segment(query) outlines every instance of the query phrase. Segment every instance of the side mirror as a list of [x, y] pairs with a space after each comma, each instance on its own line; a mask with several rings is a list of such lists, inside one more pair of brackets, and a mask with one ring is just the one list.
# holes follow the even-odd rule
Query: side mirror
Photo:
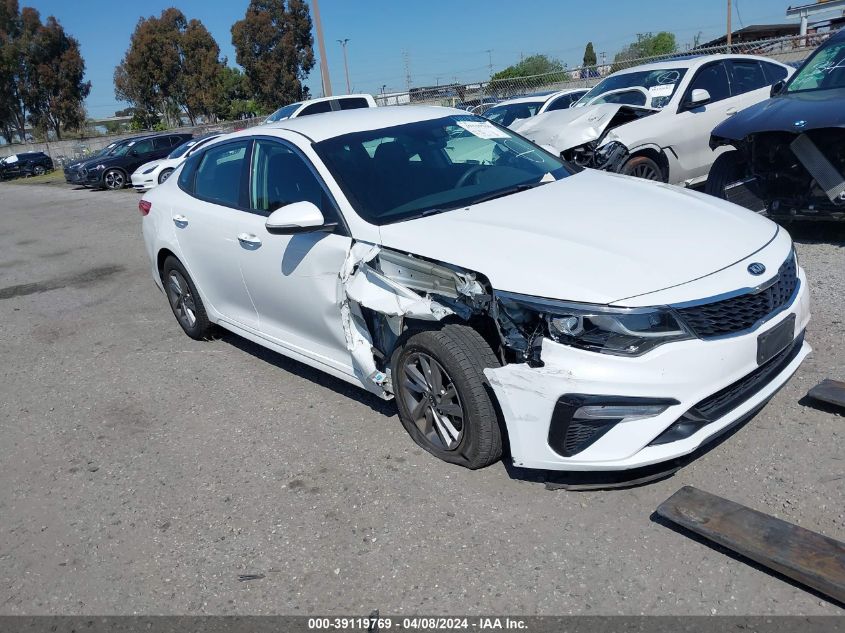
[[335, 227], [336, 223], [326, 224], [323, 215], [316, 205], [307, 201], [302, 201], [286, 205], [273, 211], [267, 219], [265, 225], [266, 230], [271, 234], [291, 234], [317, 231], [330, 230]]
[[775, 97], [782, 93], [784, 88], [786, 84], [785, 80], [779, 80], [771, 86], [770, 97]]
[[711, 101], [711, 95], [706, 89], [694, 89], [685, 105], [689, 109], [699, 107], [704, 105]]

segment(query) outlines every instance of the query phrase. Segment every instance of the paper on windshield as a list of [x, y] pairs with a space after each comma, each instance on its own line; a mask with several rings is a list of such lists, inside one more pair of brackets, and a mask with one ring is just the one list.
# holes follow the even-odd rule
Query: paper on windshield
[[670, 96], [673, 92], [676, 84], [663, 84], [659, 85], [652, 86], [648, 89], [650, 96], [655, 97], [665, 97]]
[[491, 123], [486, 121], [458, 121], [456, 124], [475, 136], [484, 139], [509, 138], [509, 135], [495, 126]]

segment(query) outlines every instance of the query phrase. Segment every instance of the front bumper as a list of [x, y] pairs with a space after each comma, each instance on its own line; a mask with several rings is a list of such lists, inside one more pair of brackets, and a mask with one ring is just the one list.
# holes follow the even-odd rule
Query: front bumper
[[83, 184], [84, 184], [90, 187], [98, 187], [102, 186], [103, 182], [103, 175], [106, 170], [104, 169], [89, 169], [86, 176], [84, 176]]
[[[499, 402], [507, 428], [514, 465], [528, 468], [577, 471], [614, 471], [631, 469], [667, 461], [689, 454], [759, 408], [785, 384], [811, 350], [807, 343], [797, 343], [795, 352], [769, 373], [756, 391], [746, 398], [732, 402], [735, 406], [686, 437], [666, 443], [654, 442], [659, 436], [697, 405], [757, 371], [757, 338], [795, 314], [794, 339], [802, 334], [810, 318], [809, 297], [804, 271], [799, 271], [800, 286], [790, 306], [750, 332], [711, 340], [695, 339], [666, 344], [640, 357], [631, 358], [591, 353], [544, 339], [541, 356], [545, 366], [533, 368], [524, 363], [484, 370]], [[569, 394], [672, 400], [679, 402], [657, 416], [618, 423], [587, 447], [571, 457], [563, 457], [550, 446], [549, 437], [551, 421], [560, 398]]]
[[131, 179], [132, 187], [137, 191], [142, 192], [150, 190], [157, 185], [157, 172], [154, 171], [148, 174], [143, 174], [136, 172], [132, 174]]

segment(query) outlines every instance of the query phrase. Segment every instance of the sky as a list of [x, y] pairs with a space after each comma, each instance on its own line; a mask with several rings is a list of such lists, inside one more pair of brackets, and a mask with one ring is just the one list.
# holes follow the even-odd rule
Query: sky
[[[555, 57], [572, 67], [580, 65], [586, 43], [592, 40], [600, 62], [603, 51], [609, 59], [640, 32], [674, 31], [681, 49], [701, 31], [703, 42], [725, 33], [727, 0], [319, 0], [332, 88], [335, 94], [346, 92], [343, 56], [338, 39], [350, 39], [347, 46], [351, 91], [376, 92], [406, 89], [406, 58], [413, 86], [435, 85], [439, 83], [480, 81], [489, 77], [491, 59], [494, 73], [518, 61], [520, 56], [541, 53]], [[36, 7], [44, 19], [53, 14], [71, 35], [79, 40], [92, 90], [86, 104], [90, 117], [105, 117], [129, 104], [119, 103], [114, 96], [113, 73], [125, 52], [138, 18], [159, 15], [163, 9], [176, 5], [189, 19], [197, 18], [207, 26], [230, 65], [236, 65], [230, 26], [244, 15], [249, 0], [145, 0], [125, 2], [120, 0], [20, 0], [20, 5]], [[784, 15], [790, 0], [733, 0], [733, 26], [795, 22]], [[321, 96], [319, 61], [306, 82], [314, 96]], [[315, 38], [315, 58], [319, 54]]]

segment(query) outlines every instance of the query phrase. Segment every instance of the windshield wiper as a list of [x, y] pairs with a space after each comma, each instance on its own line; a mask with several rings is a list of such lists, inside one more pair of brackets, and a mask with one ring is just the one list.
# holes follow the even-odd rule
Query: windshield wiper
[[525, 183], [518, 185], [483, 196], [472, 201], [470, 204], [477, 204], [521, 192], [546, 184], [551, 181], [544, 181], [542, 180], [534, 183]]

